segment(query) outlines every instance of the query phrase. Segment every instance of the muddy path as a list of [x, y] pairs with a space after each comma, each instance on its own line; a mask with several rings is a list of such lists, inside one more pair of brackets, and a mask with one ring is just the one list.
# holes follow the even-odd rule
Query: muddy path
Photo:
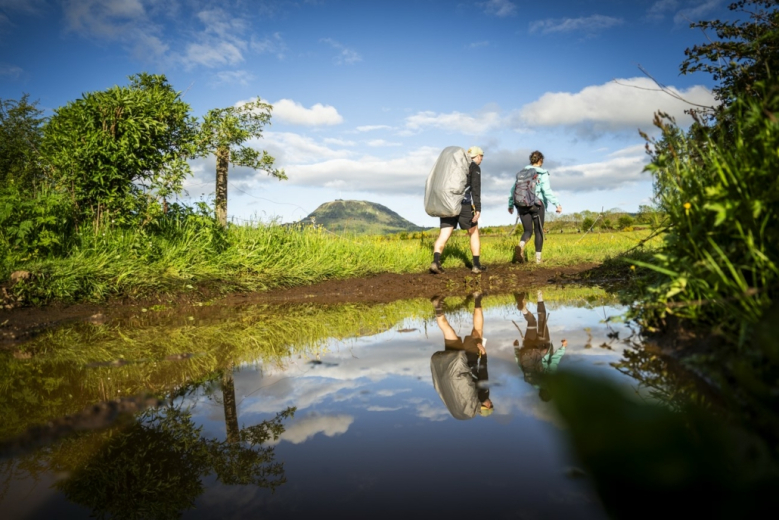
[[343, 280], [331, 280], [312, 285], [250, 293], [234, 293], [226, 296], [220, 295], [216, 289], [204, 287], [193, 293], [178, 295], [169, 295], [143, 300], [117, 300], [99, 304], [57, 305], [0, 310], [0, 349], [13, 350], [15, 346], [48, 329], [75, 322], [103, 323], [138, 312], [139, 307], [158, 305], [175, 306], [184, 308], [203, 301], [211, 301], [212, 305], [235, 306], [250, 304], [285, 304], [308, 303], [318, 304], [361, 303], [386, 303], [402, 299], [426, 297], [466, 295], [478, 291], [488, 294], [509, 293], [547, 284], [600, 283], [609, 281], [599, 279], [596, 262], [565, 267], [538, 267], [534, 265], [517, 265], [507, 264], [491, 266], [486, 272], [476, 275], [465, 267], [450, 269], [439, 275], [424, 273], [396, 274], [386, 273], [368, 277]]

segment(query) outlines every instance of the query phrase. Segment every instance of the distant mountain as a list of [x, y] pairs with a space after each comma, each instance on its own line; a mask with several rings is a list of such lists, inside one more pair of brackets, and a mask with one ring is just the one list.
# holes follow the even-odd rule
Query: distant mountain
[[332, 202], [325, 203], [299, 222], [321, 225], [326, 229], [334, 233], [366, 234], [387, 234], [406, 231], [406, 232], [421, 231], [426, 229], [410, 222], [383, 205], [367, 201], [345, 200], [338, 199]]

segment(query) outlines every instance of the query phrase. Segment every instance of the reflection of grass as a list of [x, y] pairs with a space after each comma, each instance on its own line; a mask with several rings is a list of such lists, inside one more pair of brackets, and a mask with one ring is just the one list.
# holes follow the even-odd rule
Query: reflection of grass
[[[282, 364], [293, 355], [309, 356], [325, 348], [329, 341], [376, 334], [401, 325], [406, 319], [433, 319], [431, 303], [424, 298], [378, 305], [358, 304], [333, 306], [301, 305], [282, 307], [260, 305], [237, 308], [207, 309], [207, 313], [191, 321], [164, 311], [144, 314], [122, 325], [110, 326], [78, 325], [52, 331], [26, 344], [23, 349], [34, 354], [31, 360], [22, 360], [6, 355], [0, 362], [0, 412], [4, 419], [0, 432], [2, 438], [21, 432], [29, 426], [81, 410], [93, 403], [149, 392], [162, 398], [183, 387], [208, 380], [230, 366], [256, 362]], [[550, 307], [557, 305], [591, 306], [612, 300], [600, 289], [574, 286], [567, 288], [545, 288], [544, 297]], [[488, 295], [482, 300], [485, 309], [514, 304], [514, 296], [508, 295]], [[472, 311], [473, 303], [455, 297], [446, 299], [446, 308], [453, 313]], [[534, 290], [528, 297], [535, 302], [536, 294]], [[187, 358], [181, 354], [195, 354]]]

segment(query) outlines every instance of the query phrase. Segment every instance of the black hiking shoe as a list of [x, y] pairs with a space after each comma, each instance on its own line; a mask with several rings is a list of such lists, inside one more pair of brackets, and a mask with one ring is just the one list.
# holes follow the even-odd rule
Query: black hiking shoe
[[487, 271], [487, 267], [482, 265], [478, 266], [474, 265], [471, 270], [473, 274], [479, 274]]
[[435, 274], [441, 274], [445, 271], [444, 270], [439, 263], [435, 262], [432, 262], [429, 269], [430, 273]]

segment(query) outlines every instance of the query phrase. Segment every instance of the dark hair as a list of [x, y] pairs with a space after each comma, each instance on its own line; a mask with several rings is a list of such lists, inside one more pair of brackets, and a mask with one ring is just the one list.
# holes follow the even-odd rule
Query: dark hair
[[541, 152], [536, 150], [531, 153], [529, 158], [530, 160], [530, 164], [532, 165], [544, 160], [544, 156]]

